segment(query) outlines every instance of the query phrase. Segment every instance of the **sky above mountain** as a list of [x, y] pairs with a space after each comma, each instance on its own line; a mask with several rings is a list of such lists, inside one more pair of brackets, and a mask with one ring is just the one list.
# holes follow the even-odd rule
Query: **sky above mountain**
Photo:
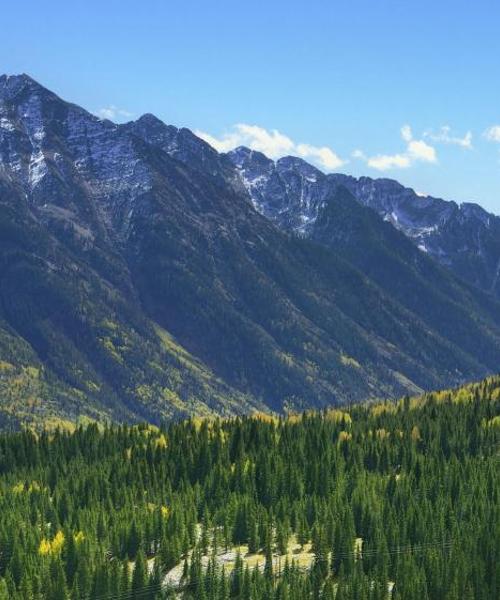
[[358, 0], [329, 2], [284, 0], [244, 3], [224, 0], [172, 2], [153, 0], [143, 3], [111, 0], [70, 3], [59, 0], [43, 3], [28, 0], [24, 3], [3, 5], [0, 72], [10, 74], [25, 72], [59, 94], [106, 118], [124, 122], [150, 111], [166, 122], [189, 127], [222, 151], [244, 143], [274, 158], [288, 154], [301, 156], [324, 170], [394, 178], [422, 193], [461, 201], [475, 201], [500, 215], [500, 81], [498, 77], [500, 4], [492, 0], [416, 2]]

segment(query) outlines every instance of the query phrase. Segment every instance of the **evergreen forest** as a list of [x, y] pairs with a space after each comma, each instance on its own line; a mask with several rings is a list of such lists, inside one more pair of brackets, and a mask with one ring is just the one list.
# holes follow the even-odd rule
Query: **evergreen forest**
[[302, 600], [308, 598], [331, 600], [497, 600], [500, 596], [500, 377], [494, 377], [462, 388], [388, 402], [277, 417], [263, 414], [227, 419], [214, 418], [185, 420], [159, 427], [148, 425], [85, 425], [70, 431], [20, 431], [0, 434], [0, 599], [109, 600], [178, 598], [188, 600]]

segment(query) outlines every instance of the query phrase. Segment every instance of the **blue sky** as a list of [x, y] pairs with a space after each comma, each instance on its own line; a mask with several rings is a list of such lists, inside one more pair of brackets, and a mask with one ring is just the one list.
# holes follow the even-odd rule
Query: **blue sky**
[[121, 122], [151, 111], [166, 122], [196, 130], [222, 149], [242, 142], [273, 155], [298, 154], [328, 170], [395, 178], [421, 192], [461, 201], [476, 201], [500, 215], [500, 3], [493, 1], [433, 0], [267, 1], [242, 2], [219, 0], [74, 1], [44, 1], [3, 4], [0, 46], [0, 71], [9, 74], [26, 72], [64, 98]]

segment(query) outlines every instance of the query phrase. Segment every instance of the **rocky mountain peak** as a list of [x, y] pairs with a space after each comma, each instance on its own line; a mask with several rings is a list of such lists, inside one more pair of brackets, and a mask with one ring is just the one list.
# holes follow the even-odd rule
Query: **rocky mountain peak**
[[466, 219], [474, 219], [483, 224], [484, 226], [489, 227], [492, 221], [492, 215], [490, 214], [479, 205], [475, 203], [462, 203], [459, 207], [459, 209], [462, 213]]
[[284, 173], [288, 171], [299, 175], [306, 178], [309, 181], [314, 182], [326, 176], [321, 171], [303, 159], [295, 156], [286, 156], [281, 158], [276, 162], [276, 166], [279, 172]]
[[215, 178], [227, 177], [234, 180], [237, 184], [238, 189], [242, 189], [242, 184], [236, 177], [231, 163], [207, 143], [196, 135], [188, 128], [180, 128], [166, 124], [152, 114], [145, 114], [137, 120], [120, 126], [122, 130], [137, 136], [147, 143], [161, 149], [170, 156], [202, 172]]
[[43, 91], [46, 93], [51, 93], [47, 90], [28, 75], [23, 73], [24, 74], [12, 75], [0, 75], [0, 99], [10, 101], [22, 92], [28, 90], [31, 92], [38, 91]]
[[151, 113], [145, 113], [139, 117], [134, 123], [139, 124], [143, 126], [155, 127], [159, 127], [161, 128], [166, 127], [165, 123], [160, 119]]
[[238, 168], [249, 168], [253, 167], [270, 168], [274, 165], [274, 162], [259, 151], [253, 150], [245, 146], [240, 146], [227, 153], [228, 156], [233, 164]]
[[173, 152], [176, 148], [176, 140], [178, 133], [178, 128], [166, 124], [151, 113], [146, 113], [136, 120], [125, 124], [121, 126], [122, 129], [138, 136], [149, 143], [160, 147], [167, 152]]

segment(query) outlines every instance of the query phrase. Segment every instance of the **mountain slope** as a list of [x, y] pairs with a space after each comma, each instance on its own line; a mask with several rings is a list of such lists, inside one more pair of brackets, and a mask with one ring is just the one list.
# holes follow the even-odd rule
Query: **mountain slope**
[[478, 205], [473, 203], [458, 204], [429, 196], [422, 196], [392, 180], [363, 178], [357, 179], [344, 176], [337, 176], [337, 182], [345, 186], [364, 204], [374, 209], [385, 219], [402, 231], [422, 249], [459, 276], [486, 291], [500, 298], [500, 218], [486, 211]]
[[4, 410], [28, 420], [49, 419], [62, 416], [74, 420], [80, 415], [126, 419], [140, 418], [152, 420], [195, 413], [208, 414], [214, 412], [231, 414], [261, 406], [218, 379], [207, 367], [191, 356], [143, 313], [127, 263], [119, 250], [126, 225], [119, 201], [113, 202], [123, 189], [143, 190], [144, 178], [130, 168], [128, 181], [121, 160], [127, 151], [133, 161], [133, 144], [110, 123], [103, 123], [77, 107], [66, 104], [27, 77], [3, 79], [2, 100], [0, 215], [0, 314], [2, 331], [4, 367], [0, 383]]
[[[68, 232], [70, 244], [63, 244], [34, 218], [21, 197], [11, 195], [2, 190], [0, 194], [1, 217], [0, 228], [0, 332], [2, 367], [0, 385], [3, 409], [29, 420], [50, 419], [61, 416], [73, 420], [84, 414], [94, 418], [132, 419], [138, 417], [151, 420], [189, 414], [231, 413], [251, 408], [247, 398], [216, 379], [210, 371], [187, 353], [167, 334], [144, 316], [138, 302], [128, 291], [133, 289], [127, 267], [116, 265], [114, 270], [94, 265], [71, 248], [72, 231]], [[111, 283], [120, 276], [124, 279], [121, 286]]]
[[[0, 359], [7, 365], [0, 374], [4, 418], [41, 419], [60, 417], [75, 420], [79, 414], [100, 418], [157, 420], [193, 413], [237, 413], [255, 409], [315, 406], [414, 392], [479, 377], [495, 369], [500, 360], [500, 312], [496, 303], [474, 295], [451, 276], [444, 279], [454, 296], [445, 302], [446, 289], [431, 294], [425, 283], [422, 301], [437, 302], [436, 310], [453, 321], [443, 328], [383, 286], [375, 271], [370, 274], [357, 257], [344, 250], [323, 248], [319, 225], [327, 226], [327, 212], [318, 220], [317, 241], [300, 239], [281, 230], [252, 207], [245, 184], [230, 158], [219, 154], [187, 130], [165, 125], [150, 115], [124, 126], [102, 121], [78, 107], [67, 103], [26, 76], [4, 77], [0, 78]], [[385, 236], [386, 252], [408, 252], [396, 231]], [[435, 278], [445, 273], [436, 265]]]
[[381, 217], [403, 233], [421, 250], [428, 254], [452, 272], [471, 284], [499, 298], [500, 294], [500, 217], [487, 212], [478, 205], [471, 203], [458, 204], [429, 196], [422, 196], [393, 180], [364, 177], [356, 178], [338, 173], [326, 175], [304, 161], [293, 157], [286, 157], [274, 163], [261, 154], [243, 147], [227, 154], [239, 170], [257, 209], [284, 226], [306, 233], [317, 217], [317, 209], [326, 195], [330, 195], [340, 186], [346, 187], [359, 202], [377, 212]]
[[[485, 336], [489, 335], [488, 320], [498, 315], [498, 304], [488, 295], [461, 282], [418, 249], [404, 234], [382, 219], [370, 208], [363, 206], [344, 185], [338, 183], [339, 177], [325, 175], [301, 159], [288, 156], [275, 162], [258, 153], [242, 147], [228, 154], [239, 171], [256, 207], [284, 230], [296, 232], [331, 249], [357, 267], [391, 297], [424, 322], [430, 328], [463, 349], [470, 343], [470, 332], [483, 327]], [[492, 347], [483, 346], [481, 341], [474, 349], [475, 356], [482, 356], [487, 361]], [[483, 322], [477, 319], [477, 315], [483, 315]]]

